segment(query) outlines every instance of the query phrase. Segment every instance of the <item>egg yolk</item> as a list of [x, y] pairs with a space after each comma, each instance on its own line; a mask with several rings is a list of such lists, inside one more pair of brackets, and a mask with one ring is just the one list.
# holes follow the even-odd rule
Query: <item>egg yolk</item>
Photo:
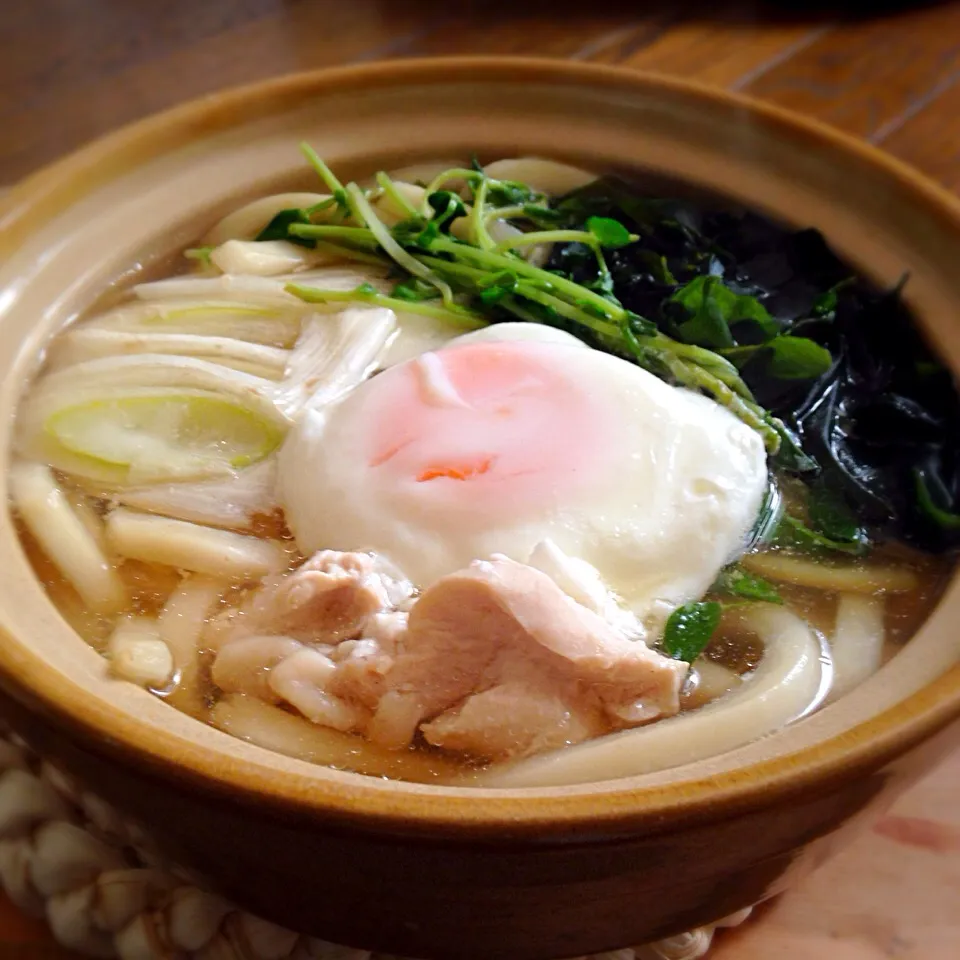
[[371, 381], [362, 423], [370, 424], [367, 464], [376, 475], [375, 482], [423, 502], [471, 513], [496, 512], [498, 516], [527, 508], [531, 502], [555, 499], [579, 486], [605, 466], [608, 437], [603, 424], [613, 413], [560, 365], [551, 363], [552, 347], [518, 342], [481, 342], [426, 354]]

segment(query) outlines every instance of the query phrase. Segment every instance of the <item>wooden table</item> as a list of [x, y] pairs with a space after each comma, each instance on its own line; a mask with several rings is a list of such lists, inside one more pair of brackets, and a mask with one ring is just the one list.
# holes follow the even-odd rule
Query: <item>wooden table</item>
[[[0, 29], [0, 183], [9, 182], [106, 130], [177, 102], [227, 86], [300, 69], [383, 58], [447, 54], [534, 54], [674, 73], [754, 95], [832, 123], [885, 148], [956, 190], [960, 183], [960, 3], [917, 5], [868, 19], [839, 15], [833, 2], [829, 16], [789, 12], [818, 6], [810, 3], [693, 3], [634, 0], [444, 0], [5, 0]], [[719, 942], [714, 960], [882, 960], [954, 960], [960, 951], [960, 758], [911, 793], [870, 835], [804, 885], [762, 912], [760, 920]], [[26, 920], [0, 898], [0, 958], [65, 960], [69, 955], [53, 945], [42, 924]], [[870, 9], [888, 9], [893, 5], [873, 2]]]

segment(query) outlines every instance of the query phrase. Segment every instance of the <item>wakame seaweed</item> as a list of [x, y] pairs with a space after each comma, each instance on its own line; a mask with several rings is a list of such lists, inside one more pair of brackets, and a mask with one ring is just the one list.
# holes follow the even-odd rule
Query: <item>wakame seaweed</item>
[[[901, 297], [902, 283], [884, 292], [858, 276], [834, 252], [816, 229], [792, 230], [750, 211], [650, 196], [622, 179], [603, 178], [556, 202], [551, 228], [584, 229], [591, 218], [615, 220], [640, 237], [636, 243], [605, 251], [611, 297], [670, 337], [715, 351], [735, 364], [758, 404], [783, 421], [795, 436], [800, 450], [783, 443], [774, 463], [809, 484], [808, 522], [780, 532], [781, 539], [852, 553], [861, 552], [867, 538], [902, 540], [932, 553], [960, 547], [960, 401], [954, 379], [925, 343]], [[588, 287], [603, 282], [594, 261], [580, 244], [556, 244], [546, 268], [566, 273]]]

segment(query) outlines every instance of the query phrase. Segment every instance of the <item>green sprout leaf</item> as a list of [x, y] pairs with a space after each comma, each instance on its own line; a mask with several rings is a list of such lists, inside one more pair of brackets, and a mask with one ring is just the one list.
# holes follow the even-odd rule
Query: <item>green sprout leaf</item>
[[671, 301], [682, 305], [690, 315], [690, 319], [679, 326], [678, 330], [683, 339], [688, 342], [719, 349], [734, 347], [735, 343], [731, 328], [740, 323], [749, 322], [758, 328], [765, 339], [775, 337], [779, 328], [762, 303], [754, 297], [737, 293], [725, 285], [719, 277], [711, 275], [699, 275], [673, 294]]
[[450, 191], [436, 191], [427, 196], [427, 201], [434, 214], [433, 222], [441, 229], [448, 226], [454, 220], [460, 217], [466, 216], [466, 208], [459, 196]]
[[610, 249], [617, 249], [628, 245], [636, 241], [636, 237], [630, 234], [626, 227], [618, 221], [611, 218], [592, 216], [586, 220], [586, 230], [595, 237], [602, 247]]

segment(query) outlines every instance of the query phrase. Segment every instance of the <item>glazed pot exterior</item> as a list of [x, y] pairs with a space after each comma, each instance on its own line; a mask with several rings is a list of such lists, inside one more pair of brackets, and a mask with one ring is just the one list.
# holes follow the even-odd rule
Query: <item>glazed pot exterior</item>
[[836, 853], [960, 743], [960, 720], [880, 768], [852, 767], [834, 780], [816, 783], [787, 797], [779, 794], [734, 811], [632, 833], [581, 830], [557, 837], [483, 842], [442, 836], [404, 836], [385, 831], [344, 828], [317, 817], [288, 816], [149, 774], [117, 760], [102, 744], [84, 742], [5, 695], [0, 701], [0, 713], [31, 747], [136, 822], [165, 854], [242, 908], [289, 929], [354, 947], [431, 960], [555, 960], [645, 943], [708, 923], [780, 893]]
[[[0, 528], [0, 713], [34, 748], [144, 827], [166, 853], [241, 906], [279, 924], [337, 942], [422, 958], [550, 960], [641, 943], [709, 922], [775, 894], [833, 852], [960, 740], [960, 584], [954, 581], [936, 612], [901, 653], [861, 688], [774, 736], [694, 766], [638, 778], [541, 790], [497, 791], [393, 783], [327, 770], [256, 748], [179, 713], [141, 689], [112, 680], [102, 659], [56, 613], [24, 557], [11, 518], [3, 512]], [[908, 170], [831, 132], [730, 96], [663, 79], [581, 65], [483, 60], [380, 65], [281, 79], [205, 100], [114, 135], [40, 175], [11, 197], [0, 216], [0, 493], [4, 497], [13, 410], [48, 338], [130, 268], [180, 252], [243, 198], [291, 185], [300, 171], [295, 143], [306, 138], [337, 168], [364, 175], [379, 166], [448, 156], [549, 154], [599, 170], [627, 166], [715, 191], [797, 224], [819, 226], [843, 255], [885, 285], [911, 271], [907, 300], [953, 369], [960, 370], [959, 204]]]

